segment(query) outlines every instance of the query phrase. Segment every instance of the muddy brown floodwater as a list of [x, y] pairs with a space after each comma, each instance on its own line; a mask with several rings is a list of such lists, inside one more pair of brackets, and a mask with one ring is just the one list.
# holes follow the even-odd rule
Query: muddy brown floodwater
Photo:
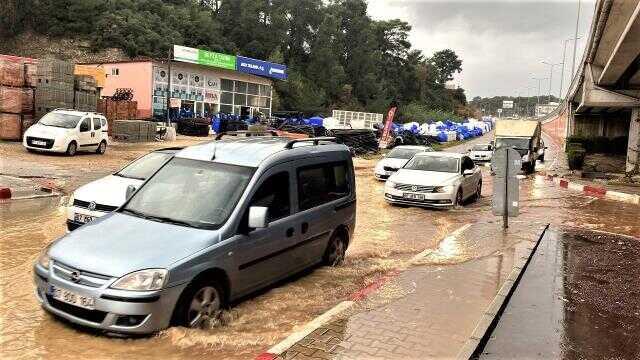
[[[317, 268], [258, 294], [236, 305], [224, 315], [224, 325], [206, 330], [171, 328], [150, 337], [127, 339], [109, 337], [67, 324], [44, 313], [39, 307], [33, 293], [32, 264], [46, 244], [64, 234], [64, 198], [15, 201], [0, 204], [0, 358], [132, 358], [141, 359], [203, 357], [234, 359], [248, 359], [260, 353], [315, 317], [388, 271], [406, 266], [407, 260], [424, 249], [438, 249], [440, 240], [448, 233], [464, 224], [479, 221], [500, 224], [490, 213], [491, 176], [484, 172], [484, 198], [459, 210], [431, 210], [390, 206], [383, 201], [383, 184], [372, 177], [373, 161], [360, 161], [357, 172], [358, 220], [354, 238], [344, 265], [337, 268]], [[566, 223], [593, 228], [609, 228], [638, 236], [640, 229], [637, 219], [619, 204], [591, 198], [559, 189], [539, 178], [530, 177], [522, 181], [522, 216], [513, 222], [514, 227], [529, 221]], [[465, 256], [450, 261], [462, 262], [493, 255], [501, 251], [500, 247], [487, 247], [475, 241], [473, 247], [449, 256]], [[445, 265], [448, 259], [438, 259]]]

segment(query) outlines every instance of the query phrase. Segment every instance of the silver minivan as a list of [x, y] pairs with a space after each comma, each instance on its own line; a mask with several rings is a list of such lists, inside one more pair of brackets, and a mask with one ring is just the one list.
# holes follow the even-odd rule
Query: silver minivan
[[315, 265], [338, 265], [343, 259], [355, 227], [356, 213], [355, 177], [349, 149], [330, 138], [317, 138], [293, 140], [277, 137], [235, 137], [189, 147], [179, 152], [136, 190], [120, 208], [67, 234], [47, 247], [34, 266], [37, 297], [45, 310], [78, 324], [118, 333], [149, 333], [174, 325], [200, 327], [215, 319], [221, 310], [237, 299]]

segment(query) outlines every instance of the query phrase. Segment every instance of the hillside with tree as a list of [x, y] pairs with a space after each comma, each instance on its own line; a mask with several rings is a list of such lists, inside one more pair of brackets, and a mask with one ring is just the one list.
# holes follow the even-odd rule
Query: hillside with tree
[[449, 48], [427, 55], [412, 47], [408, 39], [411, 26], [400, 19], [381, 21], [372, 19], [367, 13], [366, 0], [142, 0], [5, 0], [0, 12], [0, 52], [23, 56], [43, 56], [41, 47], [29, 47], [29, 42], [44, 38], [49, 42], [60, 41], [72, 49], [57, 50], [52, 46], [47, 55], [73, 60], [84, 58], [111, 60], [113, 56], [166, 58], [172, 45], [176, 44], [251, 57], [286, 64], [289, 69], [289, 80], [276, 83], [277, 97], [274, 101], [274, 108], [304, 111], [310, 113], [325, 113], [334, 108], [384, 112], [393, 100], [399, 102], [401, 119], [422, 121], [429, 117], [459, 117], [472, 115], [463, 89], [445, 89], [445, 83], [462, 70], [462, 60]]

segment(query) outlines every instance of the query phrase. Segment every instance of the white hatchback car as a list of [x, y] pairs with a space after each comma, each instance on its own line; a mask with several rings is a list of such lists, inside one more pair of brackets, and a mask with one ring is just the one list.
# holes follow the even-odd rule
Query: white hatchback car
[[169, 160], [182, 148], [168, 148], [152, 152], [139, 158], [113, 174], [84, 185], [73, 192], [67, 210], [67, 229], [72, 231], [81, 226], [116, 209], [125, 202], [127, 195], [127, 188], [131, 185], [137, 188]]
[[91, 151], [103, 155], [108, 145], [108, 125], [105, 117], [95, 113], [72, 110], [64, 110], [58, 109], [44, 115], [38, 122], [26, 130], [23, 139], [23, 145], [27, 150], [65, 153], [71, 157], [79, 151]]
[[416, 146], [405, 145], [401, 146], [398, 146], [394, 148], [389, 152], [376, 165], [374, 169], [374, 176], [380, 180], [385, 180], [400, 168], [402, 168], [415, 154], [423, 152], [430, 152], [434, 150], [430, 147], [426, 146]]
[[481, 196], [482, 186], [482, 178], [481, 171], [467, 155], [457, 153], [433, 152], [416, 154], [404, 167], [400, 169], [387, 180], [384, 191], [385, 200], [393, 204], [398, 204], [428, 207], [450, 207], [460, 205], [469, 198], [477, 199]]
[[472, 147], [469, 151], [469, 155], [472, 160], [476, 162], [491, 162], [494, 149], [491, 144], [477, 144]]

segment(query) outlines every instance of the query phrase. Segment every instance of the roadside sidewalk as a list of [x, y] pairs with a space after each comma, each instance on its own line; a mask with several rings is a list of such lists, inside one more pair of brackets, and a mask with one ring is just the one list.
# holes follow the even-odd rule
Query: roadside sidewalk
[[582, 180], [570, 180], [562, 177], [551, 175], [547, 175], [544, 177], [547, 181], [551, 181], [560, 187], [576, 191], [582, 192], [587, 195], [634, 204], [640, 204], [640, 188], [638, 188], [639, 193], [635, 194], [610, 190], [605, 186]]
[[388, 274], [319, 317], [258, 357], [258, 359], [390, 359], [413, 358], [467, 358], [474, 350], [523, 269], [545, 228], [540, 223], [530, 224], [515, 221], [507, 232], [503, 232], [498, 222], [469, 224], [441, 240], [437, 249], [418, 254], [399, 272]]

